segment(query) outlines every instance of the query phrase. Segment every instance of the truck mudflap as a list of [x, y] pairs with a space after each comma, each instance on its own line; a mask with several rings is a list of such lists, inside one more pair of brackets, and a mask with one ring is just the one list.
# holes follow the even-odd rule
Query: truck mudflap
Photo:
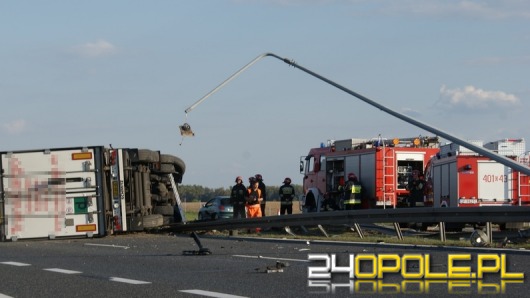
[[101, 208], [101, 195], [98, 191], [98, 185], [101, 181], [101, 169], [97, 168], [101, 165], [101, 147], [87, 147], [52, 150], [10, 152], [2, 152], [0, 162], [2, 170], [2, 176], [0, 182], [3, 200], [0, 212], [4, 220], [1, 225], [2, 239], [15, 241], [19, 239], [34, 238], [48, 238], [52, 239], [60, 237], [79, 236], [91, 237], [104, 235], [103, 220]]

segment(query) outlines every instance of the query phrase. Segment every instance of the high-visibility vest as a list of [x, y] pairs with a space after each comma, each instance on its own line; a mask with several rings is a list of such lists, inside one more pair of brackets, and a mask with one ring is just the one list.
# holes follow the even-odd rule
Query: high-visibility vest
[[352, 184], [351, 187], [351, 193], [348, 198], [345, 198], [344, 200], [344, 204], [361, 204], [361, 194], [362, 186], [359, 184]]

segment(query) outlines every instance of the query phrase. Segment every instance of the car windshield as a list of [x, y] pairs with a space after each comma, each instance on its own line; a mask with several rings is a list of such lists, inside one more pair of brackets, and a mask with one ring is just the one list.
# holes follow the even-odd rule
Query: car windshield
[[222, 198], [220, 199], [221, 205], [230, 205], [230, 198]]

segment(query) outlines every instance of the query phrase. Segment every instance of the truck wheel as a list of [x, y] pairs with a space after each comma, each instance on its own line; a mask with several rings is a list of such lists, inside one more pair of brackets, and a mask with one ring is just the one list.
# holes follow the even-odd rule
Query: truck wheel
[[143, 227], [147, 229], [149, 228], [153, 228], [162, 226], [163, 224], [163, 216], [159, 214], [151, 214], [153, 215], [149, 215], [143, 216]]
[[175, 167], [173, 164], [166, 164], [162, 163], [160, 166], [160, 171], [165, 174], [174, 173], [176, 172]]
[[162, 206], [155, 206], [153, 209], [153, 213], [158, 214], [165, 216], [173, 216], [174, 214], [174, 206], [169, 205], [166, 205]]
[[158, 152], [146, 149], [139, 149], [138, 152], [138, 158], [139, 162], [145, 162], [149, 163], [154, 162], [159, 162], [160, 158]]
[[160, 156], [160, 160], [161, 164], [173, 164], [175, 168], [176, 171], [182, 175], [184, 174], [186, 168], [183, 160], [175, 156], [167, 154], [161, 154]]

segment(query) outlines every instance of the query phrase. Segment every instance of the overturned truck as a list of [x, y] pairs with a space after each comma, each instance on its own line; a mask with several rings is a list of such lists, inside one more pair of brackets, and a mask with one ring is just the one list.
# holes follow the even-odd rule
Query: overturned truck
[[179, 207], [180, 200], [176, 185], [182, 181], [186, 164], [178, 157], [152, 150], [123, 148], [117, 149], [100, 146], [0, 152], [0, 167], [1, 171], [0, 188], [1, 192], [0, 213], [0, 241], [36, 238], [87, 237], [95, 237], [124, 232], [158, 228], [184, 219], [184, 215]]

